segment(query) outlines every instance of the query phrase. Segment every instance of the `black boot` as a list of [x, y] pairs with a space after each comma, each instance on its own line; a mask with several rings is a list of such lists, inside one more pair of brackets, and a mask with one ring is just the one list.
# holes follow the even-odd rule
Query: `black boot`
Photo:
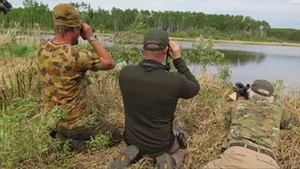
[[112, 131], [112, 135], [110, 136], [112, 136], [108, 145], [110, 147], [112, 147], [118, 145], [122, 140], [122, 135], [119, 129], [120, 128], [116, 128]]
[[155, 159], [157, 163], [159, 169], [174, 169], [176, 164], [175, 165], [175, 161], [171, 155], [167, 153], [165, 153], [161, 155], [156, 157]]
[[134, 146], [135, 145], [130, 145], [125, 148], [125, 159], [123, 160], [120, 158], [114, 160], [112, 164], [111, 169], [125, 169], [126, 167], [139, 159], [139, 151], [138, 147]]

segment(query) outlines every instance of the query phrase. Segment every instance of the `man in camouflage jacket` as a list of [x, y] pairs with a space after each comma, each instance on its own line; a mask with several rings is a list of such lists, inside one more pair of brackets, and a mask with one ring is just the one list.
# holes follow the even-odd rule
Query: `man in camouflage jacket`
[[248, 90], [249, 101], [244, 97], [239, 97], [236, 103], [236, 109], [225, 116], [226, 123], [226, 127], [231, 129], [226, 142], [223, 146], [225, 150], [219, 159], [214, 160], [208, 163], [204, 168], [207, 169], [234, 168], [252, 169], [257, 168], [279, 169], [280, 168], [275, 159], [275, 154], [278, 148], [279, 140], [279, 135], [280, 129], [289, 129], [294, 125], [297, 120], [296, 117], [288, 112], [284, 112], [281, 107], [274, 102], [274, 97], [272, 96], [274, 89], [272, 85], [267, 80], [256, 80]]
[[[38, 53], [38, 68], [43, 81], [42, 95], [43, 105], [46, 110], [50, 110], [56, 107], [60, 107], [67, 116], [59, 121], [55, 129], [58, 134], [65, 138], [71, 139], [75, 145], [73, 148], [77, 150], [76, 143], [80, 143], [88, 140], [96, 135], [100, 132], [111, 132], [113, 137], [111, 140], [113, 144], [121, 141], [121, 136], [117, 129], [111, 126], [104, 120], [96, 119], [95, 113], [87, 112], [87, 80], [85, 75], [88, 70], [95, 71], [112, 69], [115, 65], [111, 57], [96, 38], [93, 34], [92, 29], [88, 24], [81, 22], [80, 15], [71, 4], [60, 4], [53, 8], [53, 15], [56, 34], [52, 40], [43, 41], [40, 46]], [[75, 46], [78, 42], [79, 36], [88, 41], [95, 51], [95, 53], [80, 48]]]

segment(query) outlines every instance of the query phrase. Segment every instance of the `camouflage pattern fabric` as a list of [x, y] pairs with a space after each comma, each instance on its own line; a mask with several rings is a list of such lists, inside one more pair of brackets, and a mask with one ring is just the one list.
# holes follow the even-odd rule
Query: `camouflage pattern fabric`
[[78, 12], [72, 4], [67, 4], [63, 3], [55, 6], [53, 10], [53, 15], [54, 25], [59, 26], [76, 27], [80, 26], [82, 23], [79, 12]]
[[97, 71], [97, 70], [101, 69], [101, 60], [97, 55], [83, 49], [77, 48], [67, 44], [59, 45], [54, 44], [50, 41], [42, 41], [38, 53], [38, 68], [42, 79], [43, 85], [42, 93], [43, 105], [45, 109], [51, 109], [57, 106], [60, 106], [66, 114], [66, 117], [61, 120], [58, 124], [57, 128], [74, 129], [90, 123], [91, 119], [86, 111], [87, 101], [86, 99], [87, 95], [87, 79], [84, 77], [87, 70]]
[[255, 144], [263, 147], [261, 148], [266, 148], [274, 152], [278, 150], [279, 136], [280, 129], [287, 129], [291, 127], [295, 123], [296, 118], [287, 112], [285, 112], [277, 105], [272, 103], [261, 101], [250, 101], [242, 100], [237, 102], [236, 110], [226, 115], [226, 125], [229, 129], [230, 126], [230, 131], [227, 142], [223, 146], [223, 148], [227, 148], [230, 143], [235, 142], [242, 142], [250, 145], [254, 143]]

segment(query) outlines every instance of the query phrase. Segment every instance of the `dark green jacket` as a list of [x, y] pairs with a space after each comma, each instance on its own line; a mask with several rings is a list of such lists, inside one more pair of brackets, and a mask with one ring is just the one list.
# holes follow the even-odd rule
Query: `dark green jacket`
[[124, 139], [127, 144], [132, 144], [137, 146], [143, 154], [152, 155], [154, 156], [159, 155], [167, 151], [173, 143], [174, 137], [172, 130], [172, 124], [177, 102], [179, 98], [189, 99], [196, 95], [199, 91], [199, 83], [191, 73], [182, 58], [174, 60], [174, 64], [178, 72], [170, 72], [165, 69], [164, 65], [152, 60], [144, 60], [138, 65], [130, 65], [121, 70], [119, 80], [125, 111], [125, 124]]

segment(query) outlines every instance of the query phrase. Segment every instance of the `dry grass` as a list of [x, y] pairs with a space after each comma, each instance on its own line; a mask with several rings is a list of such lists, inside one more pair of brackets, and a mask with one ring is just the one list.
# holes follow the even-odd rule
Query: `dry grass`
[[28, 94], [35, 95], [39, 93], [40, 85], [38, 80], [38, 73], [36, 65], [34, 61], [30, 60], [26, 60], [18, 58], [13, 58], [9, 59], [1, 59], [0, 62], [0, 105], [5, 102], [10, 102], [13, 98], [18, 97], [23, 97]]
[[[300, 125], [299, 122], [293, 129], [282, 132], [280, 143], [279, 153], [277, 157], [282, 168], [299, 168], [300, 164]], [[284, 98], [284, 102], [285, 110], [298, 115], [298, 122], [300, 121], [300, 97], [299, 95], [291, 98], [287, 97], [288, 98]]]
[[[189, 136], [189, 142], [188, 153], [186, 157], [182, 168], [195, 169], [201, 168], [209, 161], [216, 158], [220, 153], [220, 147], [226, 137], [227, 132], [224, 128], [223, 120], [225, 112], [229, 110], [231, 104], [226, 101], [226, 97], [231, 90], [231, 87], [217, 80], [216, 76], [210, 75], [202, 75], [199, 79], [201, 86], [201, 91], [199, 95], [189, 100], [180, 100], [177, 109], [175, 121], [175, 126], [187, 132]], [[113, 159], [123, 153], [124, 142], [120, 146], [108, 149], [92, 150], [87, 153], [80, 153], [70, 156], [65, 160], [69, 160], [66, 165], [59, 158], [67, 158], [56, 152], [39, 155], [20, 162], [17, 166], [19, 168], [78, 168], [82, 169], [89, 168], [100, 168], [98, 169], [108, 168]], [[91, 84], [89, 94], [89, 106], [92, 111], [97, 112], [100, 116], [104, 116], [110, 122], [124, 127], [124, 120], [122, 100], [116, 77], [112, 76], [108, 73], [89, 74]], [[276, 155], [281, 167], [285, 169], [297, 168], [300, 164], [300, 124], [291, 130], [282, 132], [279, 153]], [[300, 95], [289, 97], [285, 96], [283, 102], [286, 110], [300, 115]], [[131, 169], [154, 168], [149, 159], [142, 159], [136, 164], [130, 167]], [[37, 74], [33, 74], [33, 79], [37, 78]]]

